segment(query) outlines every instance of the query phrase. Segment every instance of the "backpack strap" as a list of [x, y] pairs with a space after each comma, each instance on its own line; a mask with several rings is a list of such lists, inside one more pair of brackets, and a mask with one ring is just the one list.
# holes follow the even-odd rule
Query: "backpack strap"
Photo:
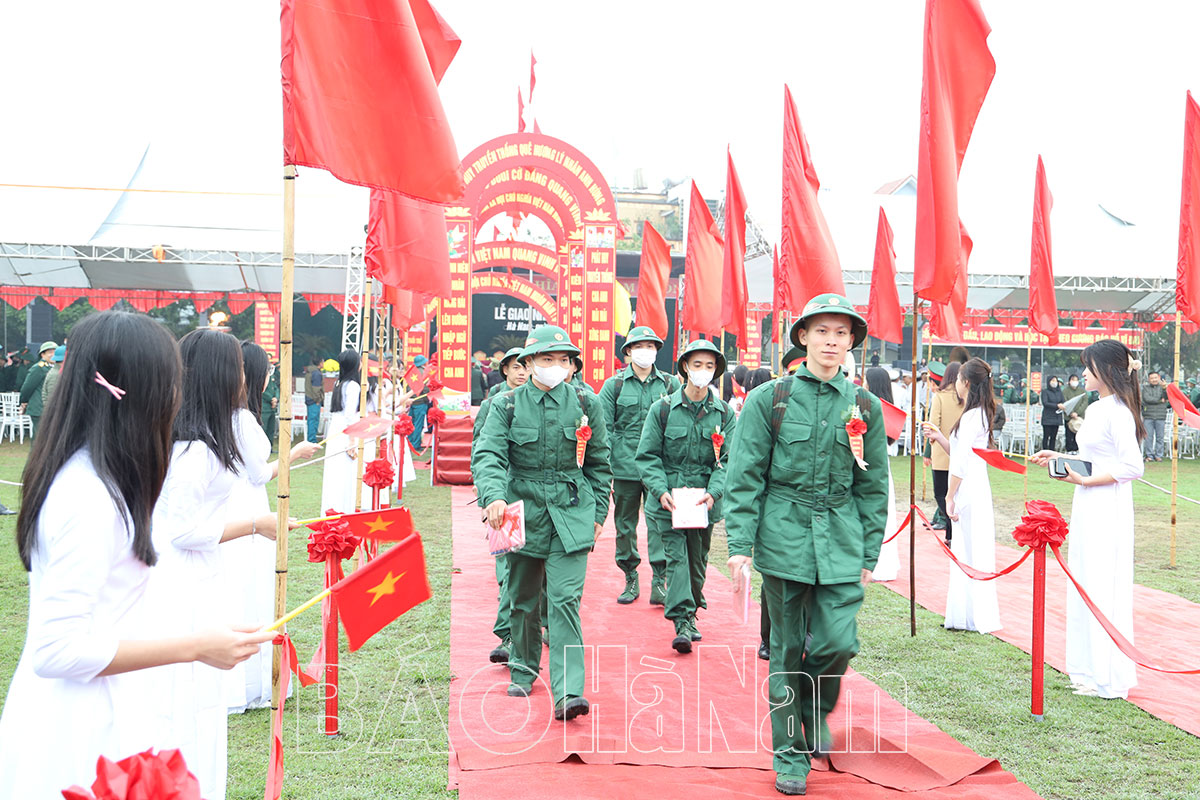
[[772, 435], [772, 445], [777, 440], [786, 411], [794, 376], [786, 375], [776, 379], [773, 393], [771, 425]]
[[622, 390], [625, 379], [622, 375], [618, 374], [613, 377], [614, 386], [613, 399], [612, 418], [615, 424], [619, 398]]
[[668, 395], [667, 398], [660, 400], [659, 420], [660, 428], [665, 429], [669, 417], [671, 405], [669, 401], [671, 395]]

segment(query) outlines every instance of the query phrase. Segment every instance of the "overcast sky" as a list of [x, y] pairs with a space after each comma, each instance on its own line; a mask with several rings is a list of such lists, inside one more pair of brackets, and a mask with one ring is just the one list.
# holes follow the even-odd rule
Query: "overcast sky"
[[[846, 253], [871, 252], [875, 230], [869, 195], [881, 184], [916, 171], [923, 0], [764, 2], [496, 0], [434, 0], [464, 42], [441, 87], [461, 156], [491, 137], [515, 130], [515, 89], [527, 86], [530, 48], [539, 60], [534, 105], [542, 130], [575, 145], [597, 163], [612, 186], [629, 186], [639, 166], [651, 187], [691, 175], [708, 198], [724, 192], [724, 148], [731, 146], [752, 212], [772, 240], [778, 237], [783, 83], [790, 83], [827, 198], [865, 198], [863, 217], [834, 227], [844, 267], [868, 268]], [[8, 2], [0, 11], [3, 126], [0, 133], [0, 182], [124, 185], [150, 146], [139, 187], [277, 193], [281, 160], [278, 5], [264, 0], [40, 2]], [[962, 217], [976, 239], [972, 270], [1027, 271], [1034, 166], [1041, 152], [1056, 202], [1053, 222], [1056, 257], [1068, 271], [1085, 269], [1098, 253], [1085, 244], [1099, 204], [1138, 225], [1139, 274], [1173, 273], [1185, 90], [1200, 90], [1200, 64], [1194, 44], [1200, 28], [1200, 2], [982, 0], [997, 66], [961, 175]], [[0, 239], [43, 241], [55, 231], [52, 208], [103, 218], [112, 196], [43, 199], [0, 189], [0, 206], [40, 209], [0, 221]], [[362, 233], [363, 197], [307, 170], [301, 185], [300, 213], [332, 203], [341, 208], [307, 224], [339, 228], [327, 238], [307, 234], [314, 244]], [[894, 219], [901, 270], [911, 263], [911, 232]], [[247, 227], [273, 227], [255, 217], [275, 199], [245, 200]]]

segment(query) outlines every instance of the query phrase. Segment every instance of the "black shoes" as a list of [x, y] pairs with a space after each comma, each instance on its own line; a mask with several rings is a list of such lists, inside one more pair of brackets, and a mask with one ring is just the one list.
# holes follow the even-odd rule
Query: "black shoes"
[[511, 639], [506, 636], [499, 645], [490, 652], [489, 659], [490, 663], [505, 664], [509, 661], [509, 657], [511, 646]]
[[776, 778], [775, 785], [775, 789], [779, 792], [786, 795], [806, 795], [806, 779], [781, 775]]
[[528, 697], [532, 691], [532, 687], [526, 687], [513, 683], [508, 686], [507, 695], [511, 697]]
[[757, 653], [758, 659], [770, 661], [770, 651], [768, 643], [764, 641], [761, 641]]
[[588, 715], [590, 708], [588, 700], [583, 697], [568, 696], [565, 701], [561, 701], [556, 705], [554, 713], [555, 719], [568, 721], [573, 719], [578, 716]]
[[617, 602], [624, 605], [633, 603], [640, 595], [640, 590], [638, 572], [634, 571], [626, 574], [626, 583], [624, 591], [617, 597]]

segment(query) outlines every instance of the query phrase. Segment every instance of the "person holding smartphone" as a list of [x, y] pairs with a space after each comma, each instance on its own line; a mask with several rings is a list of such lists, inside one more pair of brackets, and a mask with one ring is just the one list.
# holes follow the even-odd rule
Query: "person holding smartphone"
[[[1079, 459], [1091, 463], [1091, 475], [1082, 475], [1066, 462], [1062, 481], [1076, 485], [1070, 520], [1071, 540], [1067, 565], [1096, 605], [1129, 641], [1133, 643], [1133, 570], [1134, 512], [1131, 483], [1142, 476], [1144, 467], [1140, 446], [1147, 433], [1138, 411], [1141, 407], [1139, 379], [1141, 364], [1124, 344], [1112, 339], [1099, 341], [1082, 351], [1086, 389], [1099, 392], [1099, 400], [1092, 402], [1077, 437]], [[1125, 698], [1136, 684], [1136, 665], [1119, 650], [1088, 609], [1074, 587], [1068, 587], [1066, 667], [1076, 693], [1107, 698]], [[1063, 456], [1055, 451], [1041, 450], [1031, 459], [1042, 467]]]

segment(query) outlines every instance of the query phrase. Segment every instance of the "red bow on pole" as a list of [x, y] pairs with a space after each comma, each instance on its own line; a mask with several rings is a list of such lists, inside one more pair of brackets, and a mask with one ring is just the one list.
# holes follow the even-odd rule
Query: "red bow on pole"
[[[307, 670], [309, 676], [318, 680], [323, 669], [326, 688], [326, 734], [331, 736], [339, 733], [338, 692], [339, 633], [336, 600], [332, 594], [322, 601], [322, 641]], [[339, 582], [344, 576], [341, 561], [352, 558], [361, 540], [351, 532], [349, 524], [341, 518], [330, 521], [313, 524], [308, 543], [308, 560], [313, 563], [325, 563], [325, 587], [329, 588]], [[326, 513], [334, 513], [332, 509]]]

